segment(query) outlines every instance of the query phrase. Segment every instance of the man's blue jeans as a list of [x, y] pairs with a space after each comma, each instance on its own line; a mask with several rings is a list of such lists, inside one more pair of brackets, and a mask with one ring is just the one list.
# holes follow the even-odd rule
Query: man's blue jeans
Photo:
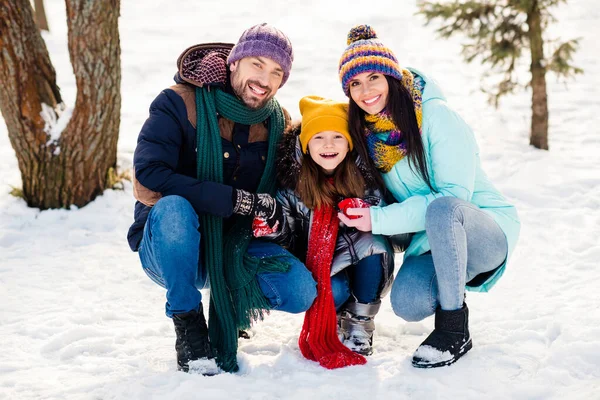
[[[200, 237], [198, 216], [189, 202], [181, 196], [167, 196], [160, 199], [150, 211], [139, 250], [139, 255], [144, 271], [154, 282], [167, 289], [166, 315], [171, 317], [175, 314], [183, 313], [193, 310], [198, 310], [201, 299], [200, 289], [209, 287], [206, 269], [199, 260]], [[291, 265], [287, 273], [262, 273], [256, 275], [261, 289], [273, 309], [293, 313], [305, 312], [311, 305], [316, 297], [316, 283], [311, 274], [302, 263], [290, 255]], [[259, 257], [290, 253], [276, 244], [254, 239], [248, 247], [248, 253]], [[348, 289], [338, 284], [336, 290], [338, 297], [347, 296]]]
[[390, 295], [393, 310], [399, 316], [408, 321], [419, 321], [433, 314], [438, 306], [445, 310], [456, 310], [461, 308], [463, 303], [466, 283], [479, 274], [490, 271], [502, 265], [507, 257], [508, 247], [505, 235], [493, 218], [471, 203], [454, 197], [441, 197], [431, 202], [426, 212], [426, 232], [432, 252], [418, 256], [406, 258], [395, 279]]

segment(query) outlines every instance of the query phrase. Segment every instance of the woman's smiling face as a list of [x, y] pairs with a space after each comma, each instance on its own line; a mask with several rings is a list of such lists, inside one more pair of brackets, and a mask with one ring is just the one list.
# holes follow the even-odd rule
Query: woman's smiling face
[[389, 90], [389, 86], [387, 80], [383, 74], [374, 72], [365, 72], [354, 77], [349, 83], [350, 96], [361, 109], [367, 113], [373, 115], [382, 111], [387, 104]]

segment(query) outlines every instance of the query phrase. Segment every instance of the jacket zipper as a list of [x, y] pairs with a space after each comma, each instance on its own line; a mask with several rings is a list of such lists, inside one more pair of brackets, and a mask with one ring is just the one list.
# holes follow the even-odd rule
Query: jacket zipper
[[351, 258], [351, 264], [354, 265], [359, 261], [353, 243], [350, 238], [347, 232], [345, 230], [342, 234], [342, 237], [346, 242], [348, 246], [348, 250], [350, 254]]

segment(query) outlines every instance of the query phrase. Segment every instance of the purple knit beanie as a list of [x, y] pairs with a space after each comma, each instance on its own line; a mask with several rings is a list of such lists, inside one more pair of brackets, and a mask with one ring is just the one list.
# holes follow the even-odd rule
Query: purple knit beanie
[[254, 26], [244, 31], [237, 43], [231, 51], [227, 60], [228, 65], [245, 57], [266, 57], [271, 59], [279, 64], [283, 70], [284, 74], [280, 88], [284, 85], [289, 76], [293, 60], [293, 51], [291, 42], [285, 34], [276, 28], [265, 23]]

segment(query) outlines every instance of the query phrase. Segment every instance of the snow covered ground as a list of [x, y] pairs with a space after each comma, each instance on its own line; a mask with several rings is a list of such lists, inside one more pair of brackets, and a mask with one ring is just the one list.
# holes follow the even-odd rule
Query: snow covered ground
[[[122, 0], [120, 26], [122, 45], [122, 118], [118, 157], [121, 168], [130, 168], [136, 138], [153, 98], [172, 82], [177, 55], [190, 44], [213, 41], [235, 42], [244, 29], [265, 20], [287, 31], [294, 45], [296, 59], [290, 80], [277, 97], [295, 117], [299, 117], [297, 102], [302, 95], [313, 94], [343, 99], [336, 70], [348, 30], [357, 23], [371, 23], [385, 43], [395, 50], [401, 63], [422, 69], [439, 80], [451, 103], [476, 130], [486, 171], [505, 195], [517, 205], [523, 223], [520, 243], [502, 280], [491, 293], [468, 295], [474, 349], [452, 367], [433, 370], [415, 370], [410, 364], [410, 355], [434, 325], [432, 317], [420, 323], [407, 323], [393, 315], [388, 299], [376, 321], [375, 353], [366, 365], [329, 372], [302, 358], [296, 344], [303, 316], [275, 313], [253, 327], [251, 339], [240, 341], [240, 373], [206, 377], [175, 372], [174, 333], [171, 321], [164, 316], [164, 292], [144, 275], [136, 254], [130, 251], [124, 237], [133, 217], [133, 198], [130, 184], [122, 191], [108, 191], [83, 209], [38, 212], [8, 194], [10, 185], [20, 187], [20, 176], [4, 123], [0, 123], [0, 399], [316, 399], [478, 399], [600, 399], [600, 132], [600, 67], [596, 42], [600, 12], [594, 0], [572, 1], [554, 14], [560, 19], [552, 31], [563, 38], [583, 37], [576, 61], [586, 72], [567, 87], [549, 75], [550, 153], [528, 147], [530, 92], [523, 92], [502, 100], [500, 111], [491, 108], [478, 88], [482, 66], [464, 64], [460, 56], [460, 40], [442, 41], [414, 15], [415, 2], [383, 0], [374, 4], [352, 1], [228, 1]], [[75, 87], [67, 52], [64, 1], [45, 0], [52, 33], [45, 35], [64, 98], [72, 105], [75, 99]]]

